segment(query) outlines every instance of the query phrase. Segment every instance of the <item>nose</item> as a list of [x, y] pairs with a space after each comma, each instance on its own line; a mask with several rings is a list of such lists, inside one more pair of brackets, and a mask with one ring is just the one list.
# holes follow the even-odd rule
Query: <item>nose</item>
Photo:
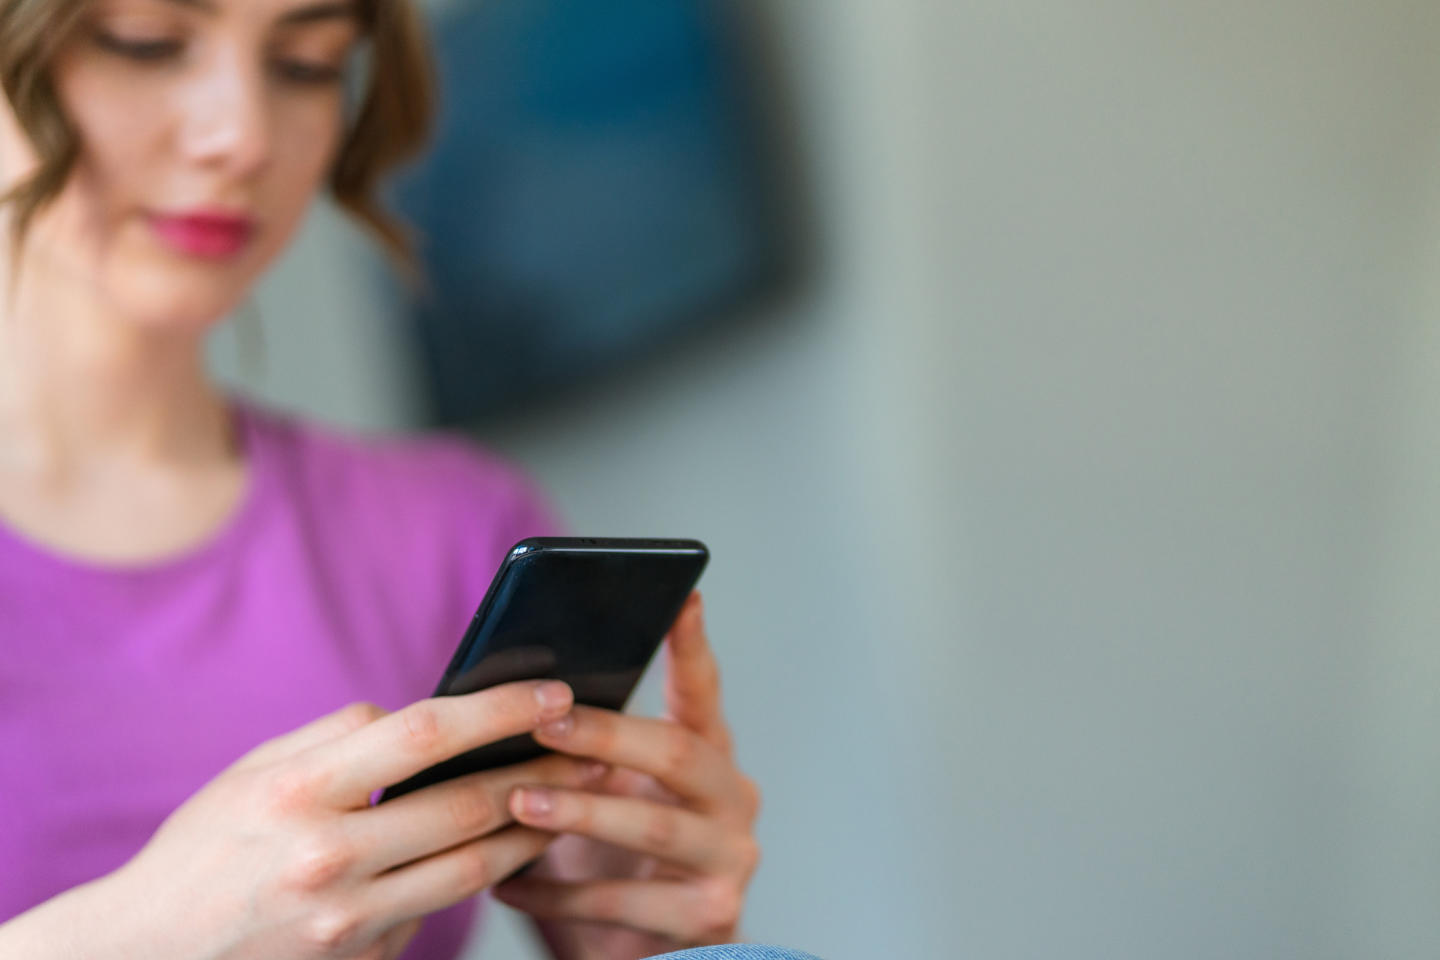
[[264, 168], [270, 159], [272, 147], [265, 78], [261, 66], [247, 62], [248, 58], [236, 50], [218, 51], [197, 73], [194, 84], [188, 92], [184, 123], [181, 133], [181, 149], [189, 161], [225, 171], [238, 179], [250, 178]]

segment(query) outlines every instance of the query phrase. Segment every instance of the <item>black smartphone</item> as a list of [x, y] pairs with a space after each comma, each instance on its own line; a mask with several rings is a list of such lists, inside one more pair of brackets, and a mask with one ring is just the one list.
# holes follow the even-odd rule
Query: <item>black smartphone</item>
[[[616, 710], [622, 709], [708, 562], [708, 548], [696, 540], [586, 538], [530, 538], [515, 545], [505, 557], [435, 691], [436, 696], [462, 695], [515, 680], [560, 679], [572, 686], [576, 703]], [[379, 803], [445, 780], [530, 759], [546, 752], [529, 734], [505, 739], [451, 758], [383, 790]]]

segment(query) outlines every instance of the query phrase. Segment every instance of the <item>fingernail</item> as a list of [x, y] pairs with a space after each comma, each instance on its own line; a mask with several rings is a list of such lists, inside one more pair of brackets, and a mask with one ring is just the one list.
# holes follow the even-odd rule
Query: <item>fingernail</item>
[[609, 766], [603, 762], [593, 761], [586, 764], [582, 770], [581, 774], [583, 783], [587, 785], [592, 785], [604, 779], [609, 771]]
[[573, 728], [573, 717], [567, 715], [543, 725], [536, 731], [546, 738], [553, 739], [561, 739], [568, 735]]
[[524, 788], [521, 792], [521, 805], [524, 812], [528, 815], [535, 817], [547, 817], [554, 811], [554, 802], [553, 797], [549, 791], [542, 788]]
[[569, 686], [562, 682], [552, 681], [539, 684], [535, 689], [535, 694], [544, 716], [553, 716], [569, 709], [573, 702], [573, 695]]

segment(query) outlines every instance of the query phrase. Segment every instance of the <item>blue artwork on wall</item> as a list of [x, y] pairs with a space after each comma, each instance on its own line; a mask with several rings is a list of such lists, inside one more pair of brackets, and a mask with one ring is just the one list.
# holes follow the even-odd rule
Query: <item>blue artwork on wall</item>
[[399, 178], [392, 199], [397, 211], [419, 230], [428, 291], [411, 299], [436, 423], [461, 423], [523, 403], [525, 397], [594, 378], [700, 325], [709, 324], [776, 282], [786, 269], [787, 250], [776, 214], [771, 150], [757, 121], [759, 90], [737, 40], [732, 4], [719, 0], [476, 0], [451, 6], [432, 21], [442, 93], [437, 139], [425, 158]]

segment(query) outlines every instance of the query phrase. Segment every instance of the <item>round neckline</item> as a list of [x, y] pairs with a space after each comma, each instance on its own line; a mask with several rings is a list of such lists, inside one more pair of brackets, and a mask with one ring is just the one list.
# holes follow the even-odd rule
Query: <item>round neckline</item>
[[226, 403], [245, 469], [244, 488], [238, 502], [219, 525], [201, 541], [154, 559], [135, 562], [108, 561], [83, 557], [52, 547], [16, 530], [0, 517], [0, 559], [7, 553], [19, 554], [21, 566], [42, 566], [65, 574], [134, 581], [175, 576], [205, 563], [228, 549], [251, 529], [254, 519], [268, 496], [268, 456], [258, 413], [247, 401], [235, 396], [227, 396]]

